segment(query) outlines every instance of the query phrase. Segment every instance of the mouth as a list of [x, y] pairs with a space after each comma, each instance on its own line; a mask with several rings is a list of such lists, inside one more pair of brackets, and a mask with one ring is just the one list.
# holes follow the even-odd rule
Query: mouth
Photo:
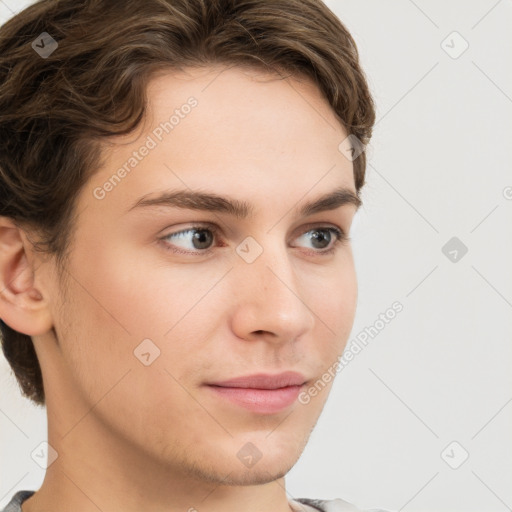
[[211, 390], [217, 398], [259, 414], [276, 414], [288, 408], [296, 401], [301, 390], [307, 380], [302, 374], [295, 372], [285, 372], [278, 375], [258, 374], [235, 378], [225, 381], [205, 384]]

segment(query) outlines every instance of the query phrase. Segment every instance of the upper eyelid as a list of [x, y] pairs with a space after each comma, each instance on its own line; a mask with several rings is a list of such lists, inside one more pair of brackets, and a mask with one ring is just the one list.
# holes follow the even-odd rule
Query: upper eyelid
[[[165, 251], [177, 254], [200, 257], [201, 256], [210, 256], [218, 248], [226, 247], [226, 245], [215, 245], [203, 250], [199, 249], [197, 250], [181, 249], [176, 245], [171, 242], [166, 240], [169, 237], [190, 231], [203, 229], [208, 229], [213, 232], [214, 238], [218, 238], [218, 232], [222, 230], [215, 224], [205, 223], [204, 225], [197, 223], [180, 230], [174, 231], [158, 238], [158, 243], [163, 245]], [[350, 230], [346, 230], [340, 226], [330, 226], [323, 223], [303, 226], [300, 233], [296, 236], [302, 236], [310, 231], [317, 229], [322, 229], [329, 230], [334, 233], [334, 238], [331, 242], [329, 248], [318, 251], [314, 249], [306, 251], [308, 254], [320, 257], [326, 257], [332, 255], [343, 246], [351, 243], [351, 237], [348, 235]]]
[[[340, 226], [330, 225], [323, 223], [305, 224], [295, 238], [302, 236], [310, 231], [317, 229], [333, 230], [339, 232], [335, 234], [335, 241], [333, 244], [333, 248], [336, 242], [347, 242], [350, 240], [349, 233]], [[165, 241], [174, 235], [179, 235], [191, 231], [204, 229], [213, 231], [214, 237], [219, 237], [222, 230], [220, 227], [214, 224], [206, 223], [199, 223], [190, 225], [185, 228], [170, 232], [160, 237], [159, 240], [165, 243], [167, 242]], [[213, 250], [215, 247], [210, 247], [204, 250], [190, 251], [192, 253], [196, 252], [199, 253], [206, 253]], [[173, 245], [171, 242], [169, 245]]]
[[[209, 229], [216, 234], [222, 233], [223, 228], [213, 223], [205, 222], [196, 222], [198, 223], [193, 223], [183, 229], [179, 229], [165, 234], [160, 238], [166, 238], [170, 236], [188, 232], [189, 231], [194, 230]], [[338, 230], [342, 232], [342, 234], [348, 235], [347, 231], [342, 227], [332, 223], [324, 222], [320, 222], [308, 223], [302, 226], [300, 230], [299, 236], [307, 232], [315, 229], [328, 228], [333, 228]]]

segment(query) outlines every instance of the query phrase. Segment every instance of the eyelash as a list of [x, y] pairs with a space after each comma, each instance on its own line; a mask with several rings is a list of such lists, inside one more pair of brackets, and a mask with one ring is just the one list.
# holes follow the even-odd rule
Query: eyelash
[[[170, 233], [159, 239], [164, 246], [164, 249], [173, 253], [196, 256], [197, 255], [208, 255], [214, 251], [212, 247], [203, 250], [189, 251], [178, 249], [165, 241], [174, 236], [197, 230], [200, 231], [209, 231], [213, 234], [214, 238], [219, 238], [220, 230], [217, 226], [211, 225], [206, 226], [202, 225], [194, 225], [180, 231]], [[311, 228], [303, 232], [300, 236], [311, 231], [329, 231], [335, 235], [335, 239], [330, 249], [319, 251], [312, 250], [316, 255], [325, 256], [333, 254], [338, 248], [338, 246], [343, 245], [350, 241], [350, 239], [343, 230], [330, 226], [321, 226], [319, 227]]]

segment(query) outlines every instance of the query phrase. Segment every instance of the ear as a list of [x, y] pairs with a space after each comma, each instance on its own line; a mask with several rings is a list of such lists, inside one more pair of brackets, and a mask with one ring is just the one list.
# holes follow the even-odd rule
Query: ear
[[31, 258], [31, 245], [24, 232], [7, 217], [0, 216], [0, 318], [11, 328], [23, 334], [31, 336], [47, 333], [52, 327], [53, 323], [46, 294], [35, 286], [35, 277], [34, 272], [35, 258]]

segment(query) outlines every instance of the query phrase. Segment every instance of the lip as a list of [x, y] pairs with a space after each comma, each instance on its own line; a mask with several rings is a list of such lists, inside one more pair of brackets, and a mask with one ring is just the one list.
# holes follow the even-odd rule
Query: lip
[[282, 388], [290, 386], [301, 386], [308, 380], [300, 373], [292, 371], [289, 371], [274, 375], [261, 373], [247, 376], [238, 377], [219, 382], [207, 383], [211, 385], [229, 388], [243, 388], [264, 389], [269, 390]]
[[307, 379], [298, 372], [285, 372], [277, 375], [258, 374], [236, 378], [220, 382], [206, 384], [208, 388], [220, 399], [227, 400], [233, 404], [259, 414], [275, 414], [291, 406], [297, 399], [302, 387]]

